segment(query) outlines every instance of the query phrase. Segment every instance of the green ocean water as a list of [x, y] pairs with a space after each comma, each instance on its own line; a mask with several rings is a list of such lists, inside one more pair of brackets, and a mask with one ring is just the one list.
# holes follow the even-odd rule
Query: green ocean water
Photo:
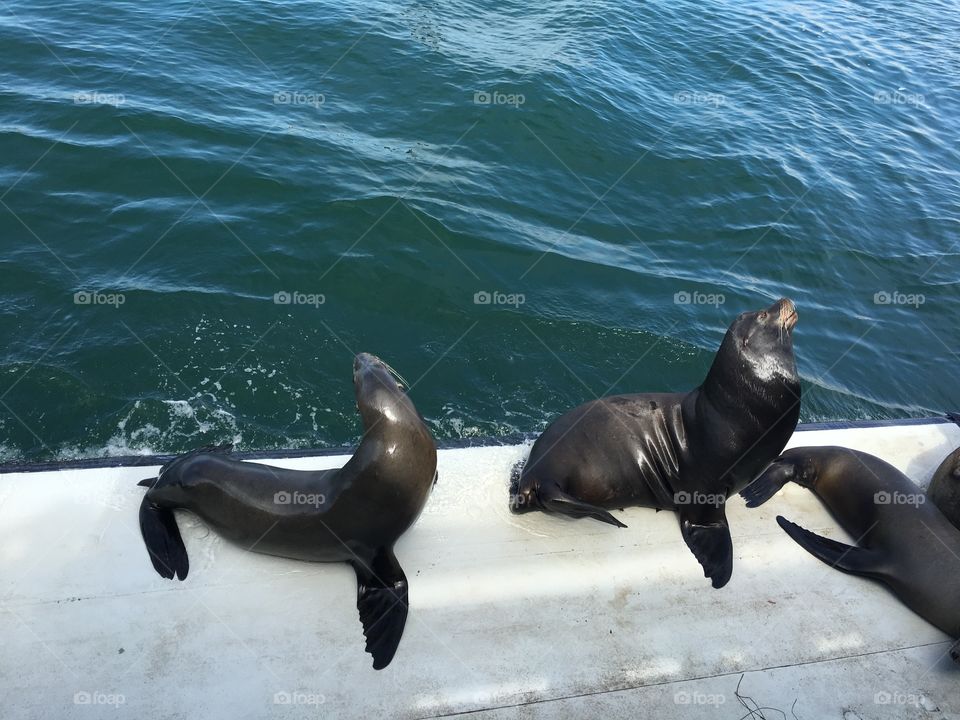
[[353, 442], [360, 432], [351, 383], [352, 353], [367, 350], [383, 357], [411, 382], [413, 399], [439, 439], [535, 432], [579, 402], [614, 392], [689, 390], [700, 382], [732, 317], [788, 295], [800, 309], [795, 342], [805, 392], [802, 420], [910, 417], [960, 409], [957, 386], [960, 232], [960, 17], [953, 3], [676, 2], [628, 3], [405, 2], [57, 2], [8, 0], [0, 12], [0, 461], [180, 451], [211, 442], [233, 441], [242, 449], [337, 446]]

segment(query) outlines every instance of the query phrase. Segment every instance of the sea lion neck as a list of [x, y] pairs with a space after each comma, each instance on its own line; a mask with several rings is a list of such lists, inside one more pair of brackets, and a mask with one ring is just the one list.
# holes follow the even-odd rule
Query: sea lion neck
[[357, 405], [364, 429], [364, 437], [390, 432], [399, 426], [425, 426], [424, 422], [411, 401], [401, 390], [394, 392], [382, 387], [370, 392], [357, 392]]
[[357, 356], [354, 369], [354, 384], [356, 405], [364, 428], [364, 435], [386, 431], [398, 425], [422, 423], [420, 416], [406, 392], [398, 383], [394, 371], [376, 357], [362, 352]]
[[720, 347], [717, 351], [706, 376], [696, 392], [719, 410], [731, 403], [742, 403], [746, 396], [750, 394], [743, 380], [752, 375], [752, 369], [748, 360], [738, 350], [736, 336], [732, 327], [726, 332]]
[[744, 351], [737, 326], [733, 326], [727, 331], [704, 380], [698, 389], [700, 393], [713, 407], [722, 412], [726, 408], [746, 406], [751, 409], [753, 415], [764, 417], [772, 411], [778, 415], [784, 411], [787, 403], [800, 398], [800, 386], [791, 344], [776, 347], [776, 356], [753, 357]]

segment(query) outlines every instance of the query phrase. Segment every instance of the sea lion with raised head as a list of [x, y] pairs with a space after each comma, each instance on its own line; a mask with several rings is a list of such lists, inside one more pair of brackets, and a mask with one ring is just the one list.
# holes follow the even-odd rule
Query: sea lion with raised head
[[[875, 579], [887, 585], [900, 600], [916, 613], [952, 637], [960, 636], [960, 532], [926, 497], [915, 483], [893, 466], [870, 454], [845, 447], [794, 447], [784, 453], [765, 470], [756, 481], [741, 492], [749, 508], [762, 505], [788, 482], [792, 481], [813, 491], [840, 525], [858, 544], [853, 546], [817, 535], [779, 516], [777, 522], [793, 540], [818, 559], [843, 572]], [[951, 657], [960, 662], [960, 645], [960, 640], [951, 647]]]
[[162, 577], [186, 579], [189, 560], [172, 510], [185, 509], [198, 515], [219, 534], [249, 550], [306, 561], [347, 562], [355, 569], [358, 583], [357, 605], [374, 668], [380, 669], [389, 664], [399, 644], [408, 611], [408, 582], [393, 552], [394, 543], [418, 518], [435, 483], [437, 456], [434, 439], [390, 367], [374, 356], [363, 352], [355, 357], [353, 373], [356, 399], [365, 432], [358, 448], [343, 468], [315, 471], [298, 471], [230, 459], [221, 452], [197, 451], [174, 459], [162, 468], [157, 478], [140, 482], [149, 488], [140, 507], [141, 531], [155, 569]]
[[690, 393], [648, 393], [604, 397], [579, 406], [554, 421], [536, 441], [522, 470], [516, 469], [511, 484], [511, 509], [518, 513], [540, 510], [575, 517], [590, 517], [625, 528], [608, 510], [636, 506], [677, 511], [683, 537], [716, 589], [726, 584], [731, 577], [733, 561], [732, 541], [725, 513], [725, 499], [751, 482], [783, 449], [798, 423], [801, 393], [792, 344], [792, 330], [797, 320], [795, 305], [783, 298], [764, 310], [742, 313], [731, 323], [704, 382]]

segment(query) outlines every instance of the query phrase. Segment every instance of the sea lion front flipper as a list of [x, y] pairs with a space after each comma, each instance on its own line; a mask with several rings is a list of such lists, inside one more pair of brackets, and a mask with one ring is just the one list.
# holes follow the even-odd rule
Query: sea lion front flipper
[[795, 477], [795, 469], [792, 463], [774, 461], [764, 472], [739, 493], [741, 497], [745, 499], [747, 508], [754, 508], [763, 504], [779, 491], [784, 485]]
[[795, 524], [781, 516], [777, 516], [777, 522], [786, 533], [804, 549], [823, 562], [841, 571], [851, 574], [876, 578], [883, 578], [882, 562], [879, 554], [871, 550], [846, 544], [818, 535]]
[[154, 568], [163, 578], [186, 580], [189, 568], [189, 559], [173, 511], [167, 508], [161, 508], [149, 501], [146, 495], [142, 499], [139, 514], [141, 533]]
[[542, 486], [538, 492], [538, 499], [546, 511], [565, 515], [575, 518], [590, 517], [620, 528], [628, 527], [610, 513], [602, 508], [584, 502], [564, 492], [556, 484], [548, 486]]
[[406, 577], [391, 549], [380, 548], [369, 565], [360, 561], [352, 562], [358, 581], [357, 604], [366, 639], [366, 651], [372, 655], [374, 669], [383, 669], [391, 662], [402, 636], [408, 611], [408, 586]]
[[718, 589], [726, 585], [732, 575], [733, 563], [733, 553], [732, 540], [723, 505], [715, 506], [693, 505], [681, 507], [678, 511], [682, 535], [687, 545], [703, 568], [705, 577], [711, 579], [713, 588]]

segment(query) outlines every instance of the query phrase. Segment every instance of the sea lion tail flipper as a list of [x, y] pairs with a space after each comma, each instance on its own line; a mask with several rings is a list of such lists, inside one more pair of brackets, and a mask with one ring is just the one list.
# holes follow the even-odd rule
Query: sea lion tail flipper
[[795, 472], [793, 464], [784, 462], [774, 461], [766, 470], [738, 494], [745, 499], [747, 508], [754, 508], [763, 504], [779, 491], [785, 484], [794, 478]]
[[818, 535], [795, 524], [781, 516], [777, 516], [777, 522], [786, 533], [805, 550], [823, 562], [841, 571], [851, 574], [876, 578], [881, 578], [885, 575], [879, 554], [871, 550], [846, 544]]
[[710, 579], [714, 588], [718, 589], [727, 584], [731, 577], [733, 566], [733, 553], [732, 540], [723, 505], [716, 507], [710, 506], [706, 513], [702, 506], [680, 508], [679, 514], [682, 536], [689, 548], [703, 568], [705, 577]]
[[184, 580], [187, 576], [189, 568], [189, 559], [172, 509], [158, 507], [145, 496], [141, 503], [139, 514], [141, 533], [154, 568], [163, 578]]
[[373, 667], [378, 670], [386, 667], [393, 658], [403, 633], [408, 610], [408, 585], [406, 577], [391, 549], [381, 549], [369, 565], [361, 562], [352, 563], [357, 574], [358, 588], [357, 604], [366, 641], [366, 651], [373, 656]]
[[541, 486], [538, 494], [539, 500], [546, 511], [565, 515], [575, 518], [590, 517], [620, 528], [628, 527], [604, 509], [582, 501], [562, 491], [555, 485]]

